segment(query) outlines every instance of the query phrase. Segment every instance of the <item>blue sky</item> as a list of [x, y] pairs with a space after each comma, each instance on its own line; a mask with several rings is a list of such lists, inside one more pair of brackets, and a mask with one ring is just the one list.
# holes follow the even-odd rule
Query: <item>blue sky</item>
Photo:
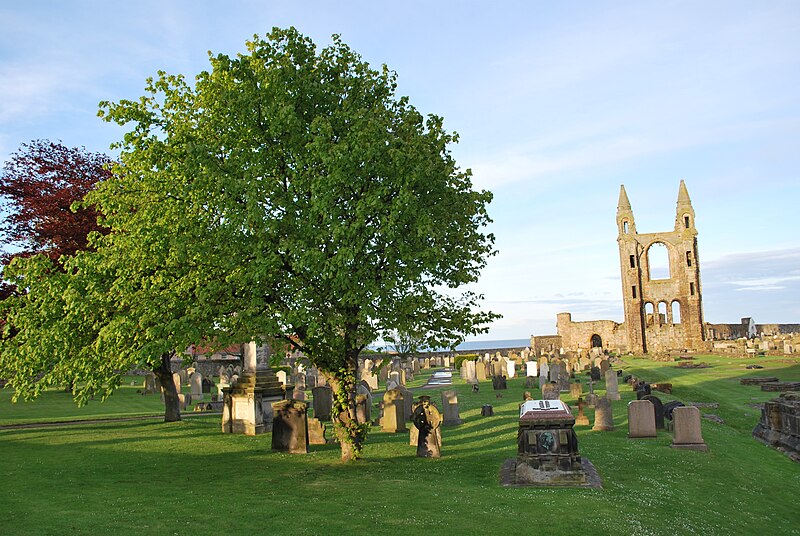
[[324, 47], [334, 32], [373, 65], [384, 63], [399, 74], [399, 89], [420, 111], [444, 116], [446, 127], [459, 133], [462, 141], [452, 150], [461, 167], [473, 169], [475, 186], [492, 190], [495, 197], [490, 209], [498, 250], [475, 288], [486, 295], [486, 307], [504, 315], [482, 339], [501, 339], [555, 333], [555, 313], [570, 310], [575, 320], [622, 319], [615, 215], [620, 183], [626, 186], [640, 233], [672, 229], [679, 181], [685, 179], [696, 213], [706, 321], [733, 322], [750, 315], [758, 322], [800, 322], [800, 5], [797, 1], [473, 2], [285, 1], [8, 1], [0, 5], [0, 163], [23, 143], [43, 137], [105, 153], [123, 131], [96, 118], [97, 102], [142, 96], [145, 78], [159, 70], [191, 76], [208, 67], [207, 52], [234, 54], [244, 50], [244, 40], [278, 26], [294, 26]]

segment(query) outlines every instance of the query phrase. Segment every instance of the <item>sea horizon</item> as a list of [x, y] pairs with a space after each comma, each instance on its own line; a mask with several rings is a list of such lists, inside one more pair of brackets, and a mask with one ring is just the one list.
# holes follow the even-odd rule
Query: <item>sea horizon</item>
[[[461, 351], [491, 349], [524, 348], [529, 347], [530, 343], [530, 338], [523, 338], [521, 339], [476, 340], [466, 341], [456, 346], [455, 351]], [[438, 348], [434, 349], [424, 349], [420, 351], [444, 352], [451, 350], [448, 348]], [[373, 344], [368, 347], [372, 349], [385, 348], [383, 349], [392, 348], [388, 345], [384, 346]]]

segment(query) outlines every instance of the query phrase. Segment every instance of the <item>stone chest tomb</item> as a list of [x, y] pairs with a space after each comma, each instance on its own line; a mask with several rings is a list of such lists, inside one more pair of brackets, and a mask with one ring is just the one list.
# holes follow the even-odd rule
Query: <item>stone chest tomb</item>
[[560, 400], [530, 400], [523, 403], [520, 408], [518, 435], [518, 445], [514, 483], [518, 485], [585, 485], [587, 480], [578, 449], [577, 438], [573, 429], [575, 420], [568, 406]]

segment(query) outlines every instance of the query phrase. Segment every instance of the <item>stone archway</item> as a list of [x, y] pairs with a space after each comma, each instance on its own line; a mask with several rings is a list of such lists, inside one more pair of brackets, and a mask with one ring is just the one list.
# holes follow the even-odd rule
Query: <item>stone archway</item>
[[597, 334], [593, 334], [590, 339], [590, 343], [592, 348], [601, 348], [603, 347], [602, 338]]

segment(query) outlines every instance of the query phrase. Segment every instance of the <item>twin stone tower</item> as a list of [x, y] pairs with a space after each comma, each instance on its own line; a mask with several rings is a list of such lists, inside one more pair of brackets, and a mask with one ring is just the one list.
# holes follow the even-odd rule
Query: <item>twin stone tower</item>
[[[607, 320], [572, 322], [570, 313], [560, 313], [557, 318], [558, 336], [532, 337], [531, 343], [537, 352], [557, 350], [559, 346], [570, 350], [593, 349], [615, 349], [637, 353], [697, 350], [705, 348], [701, 285], [695, 214], [685, 183], [681, 180], [678, 194], [674, 227], [671, 232], [637, 233], [633, 211], [624, 186], [621, 186], [616, 216], [624, 313], [623, 324]], [[657, 262], [659, 257], [666, 257], [667, 261]]]

